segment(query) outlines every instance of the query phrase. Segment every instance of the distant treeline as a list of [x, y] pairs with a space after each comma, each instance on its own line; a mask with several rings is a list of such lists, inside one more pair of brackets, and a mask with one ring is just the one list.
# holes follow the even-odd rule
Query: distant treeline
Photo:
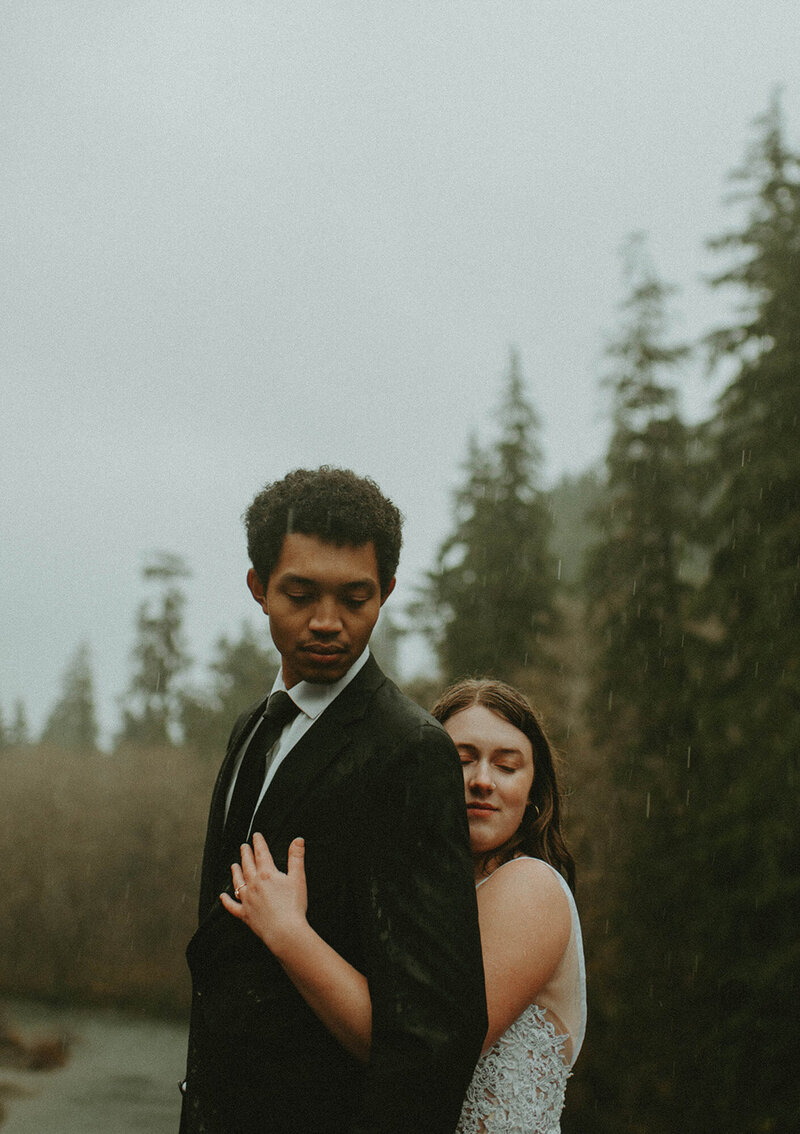
[[[705, 1134], [710, 1123], [729, 1134], [793, 1134], [800, 1126], [800, 1078], [786, 1069], [787, 1053], [800, 1049], [797, 926], [800, 922], [800, 774], [800, 225], [800, 157], [787, 148], [777, 98], [762, 118], [745, 165], [737, 173], [739, 227], [709, 243], [725, 261], [713, 286], [734, 286], [737, 315], [700, 345], [676, 342], [671, 330], [672, 290], [658, 278], [641, 235], [630, 238], [623, 257], [625, 296], [603, 377], [611, 397], [612, 433], [604, 471], [542, 489], [539, 428], [517, 355], [512, 352], [491, 442], [472, 441], [453, 503], [452, 526], [406, 617], [431, 637], [440, 666], [437, 680], [410, 682], [409, 692], [426, 704], [443, 684], [465, 674], [495, 674], [529, 691], [566, 759], [567, 833], [580, 868], [578, 898], [586, 936], [590, 1003], [588, 1038], [567, 1093], [564, 1134]], [[219, 643], [204, 690], [186, 686], [181, 559], [162, 554], [146, 567], [154, 592], [138, 614], [133, 674], [113, 755], [97, 754], [89, 655], [77, 654], [38, 747], [26, 746], [19, 710], [3, 735], [3, 862], [10, 878], [0, 928], [4, 984], [27, 991], [176, 1008], [186, 1001], [182, 949], [191, 929], [208, 794], [235, 712], [266, 690], [278, 659], [250, 630]], [[677, 390], [688, 359], [702, 356], [725, 376], [726, 386], [709, 420], [690, 427], [682, 418]], [[398, 628], [388, 623], [375, 647], [389, 669]]]
[[96, 752], [68, 752], [43, 746], [0, 752], [0, 860], [3, 864], [3, 900], [0, 904], [0, 989], [8, 994], [37, 996], [60, 1001], [123, 1005], [171, 1014], [184, 1012], [188, 1003], [189, 984], [183, 951], [196, 921], [199, 868], [214, 770], [183, 749], [122, 748], [112, 757]]

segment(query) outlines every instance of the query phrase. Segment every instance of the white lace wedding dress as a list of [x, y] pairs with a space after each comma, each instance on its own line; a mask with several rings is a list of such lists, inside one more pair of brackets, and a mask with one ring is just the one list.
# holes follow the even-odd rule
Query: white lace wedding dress
[[[565, 881], [558, 872], [554, 871], [567, 897], [571, 915], [571, 932], [567, 947], [551, 979], [538, 993], [536, 1003], [529, 1005], [478, 1062], [465, 1098], [456, 1134], [559, 1134], [566, 1083], [583, 1041], [586, 1021], [585, 971], [580, 924], [574, 899]], [[498, 869], [513, 868], [516, 858]]]

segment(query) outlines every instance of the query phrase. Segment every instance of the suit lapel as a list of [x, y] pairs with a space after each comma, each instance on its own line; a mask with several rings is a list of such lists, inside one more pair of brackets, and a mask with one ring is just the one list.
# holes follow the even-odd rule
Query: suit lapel
[[[371, 696], [386, 679], [371, 654], [368, 661], [352, 681], [309, 729], [280, 765], [255, 814], [253, 829], [264, 834], [268, 842], [276, 836], [299, 800], [319, 778], [327, 767], [347, 745], [352, 723], [364, 717]], [[266, 704], [263, 700], [237, 723], [215, 787], [204, 856], [201, 889], [200, 924], [189, 946], [190, 955], [198, 948], [198, 943], [220, 914], [228, 917], [219, 901], [215, 885], [214, 864], [219, 851], [225, 795], [240, 745]]]
[[242, 743], [254, 726], [258, 717], [262, 715], [266, 704], [265, 698], [239, 717], [232, 731], [227, 751], [213, 790], [202, 864], [200, 895], [200, 916], [202, 920], [217, 896], [217, 880], [218, 858], [221, 847], [226, 795], [229, 788], [234, 766]]
[[280, 831], [287, 817], [306, 793], [322, 776], [325, 770], [346, 746], [350, 738], [350, 725], [364, 716], [369, 701], [375, 690], [386, 679], [371, 656], [353, 680], [320, 716], [282, 761], [255, 814], [253, 829], [262, 831], [268, 839]]

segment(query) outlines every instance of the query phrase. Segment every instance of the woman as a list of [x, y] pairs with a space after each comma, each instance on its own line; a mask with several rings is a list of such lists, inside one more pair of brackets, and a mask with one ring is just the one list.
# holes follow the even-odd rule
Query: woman
[[[580, 926], [572, 892], [575, 866], [560, 833], [560, 799], [551, 748], [532, 709], [524, 696], [506, 684], [488, 679], [460, 682], [445, 692], [431, 711], [451, 736], [461, 758], [480, 921], [489, 1023], [483, 1050], [464, 1102], [457, 1134], [557, 1134], [567, 1078], [582, 1044], [586, 1015], [585, 978]], [[357, 1059], [369, 1058], [371, 1007], [367, 980], [314, 932], [307, 922], [302, 838], [291, 844], [286, 875], [276, 870], [263, 837], [254, 835], [254, 848], [242, 847], [242, 863], [231, 867], [237, 900], [221, 895], [226, 909], [256, 932], [279, 960], [298, 990], [332, 1033]]]

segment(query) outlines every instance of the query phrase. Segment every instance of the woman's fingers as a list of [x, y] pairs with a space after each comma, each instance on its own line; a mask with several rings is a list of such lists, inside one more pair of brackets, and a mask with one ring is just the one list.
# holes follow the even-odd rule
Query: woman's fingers
[[293, 933], [305, 917], [307, 906], [307, 887], [304, 863], [305, 845], [303, 838], [295, 838], [288, 848], [286, 873], [276, 866], [266, 842], [260, 833], [254, 833], [252, 847], [246, 844], [241, 846], [241, 864], [235, 862], [231, 867], [234, 894], [222, 894], [220, 899], [225, 910], [250, 927], [270, 948]]
[[275, 865], [263, 836], [259, 833], [254, 833], [252, 848], [247, 842], [240, 846], [241, 864], [233, 863], [231, 867], [234, 889], [241, 888], [254, 882], [258, 875], [266, 876], [271, 872], [275, 871]]
[[224, 892], [220, 894], [220, 901], [224, 908], [236, 918], [243, 920], [244, 914], [243, 907], [228, 894]]
[[231, 867], [232, 882], [234, 890], [234, 896], [232, 897], [224, 892], [220, 895], [220, 899], [225, 909], [239, 919], [243, 919], [244, 915], [244, 911], [241, 902], [241, 898], [240, 891], [244, 889], [247, 884], [245, 880], [241, 866], [237, 863], [233, 863]]
[[256, 867], [260, 870], [272, 871], [276, 868], [267, 844], [263, 836], [260, 832], [253, 833], [253, 847]]
[[298, 910], [305, 914], [307, 910], [307, 886], [304, 862], [305, 852], [304, 838], [296, 838], [290, 845], [288, 853], [288, 864], [287, 868], [288, 880], [292, 889], [294, 901]]
[[254, 858], [253, 851], [249, 844], [246, 843], [241, 845], [240, 849], [241, 859], [241, 869], [245, 882], [256, 872], [256, 864]]
[[304, 862], [305, 846], [304, 839], [300, 837], [293, 840], [289, 847], [287, 872], [290, 877], [297, 875], [304, 877]]

